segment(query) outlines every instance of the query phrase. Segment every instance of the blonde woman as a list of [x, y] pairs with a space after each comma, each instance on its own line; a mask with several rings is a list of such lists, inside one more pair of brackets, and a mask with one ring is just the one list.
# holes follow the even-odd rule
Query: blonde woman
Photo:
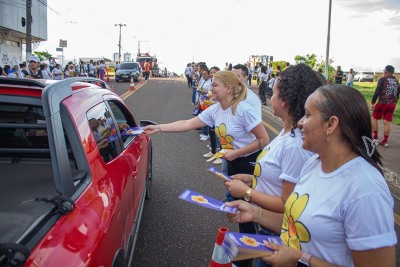
[[[218, 102], [212, 105], [201, 113], [200, 115], [188, 120], [183, 120], [165, 124], [153, 125], [145, 127], [145, 133], [152, 134], [158, 132], [183, 132], [202, 127], [206, 125], [211, 127], [215, 125], [215, 131], [220, 141], [221, 147], [226, 151], [223, 157], [228, 161], [228, 174], [232, 175], [240, 173], [253, 174], [254, 168], [251, 162], [255, 162], [263, 147], [269, 143], [269, 138], [260, 118], [251, 106], [245, 102], [247, 91], [247, 86], [239, 80], [235, 73], [228, 71], [218, 71], [213, 77], [210, 90], [212, 91], [211, 99]], [[245, 233], [255, 233], [254, 223], [239, 223], [239, 231]], [[251, 266], [251, 259], [234, 263], [239, 267], [246, 266]]]

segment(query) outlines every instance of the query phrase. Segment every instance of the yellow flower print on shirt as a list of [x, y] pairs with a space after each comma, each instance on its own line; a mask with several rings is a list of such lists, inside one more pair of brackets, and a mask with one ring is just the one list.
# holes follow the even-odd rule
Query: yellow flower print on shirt
[[223, 123], [216, 127], [215, 128], [215, 132], [218, 137], [220, 141], [221, 147], [223, 149], [228, 149], [233, 150], [234, 148], [233, 143], [234, 139], [231, 135], [227, 135], [226, 127], [227, 126]]
[[289, 197], [285, 204], [284, 216], [283, 220], [281, 238], [282, 240], [287, 246], [301, 250], [301, 246], [300, 242], [309, 242], [311, 238], [310, 233], [304, 224], [298, 220], [300, 216], [306, 207], [310, 196], [306, 194], [299, 197], [298, 193], [292, 193]]
[[252, 187], [253, 188], [255, 188], [257, 184], [257, 180], [260, 176], [262, 172], [262, 169], [260, 164], [259, 161], [262, 158], [267, 154], [268, 150], [266, 149], [265, 149], [258, 155], [255, 166], [253, 174]]

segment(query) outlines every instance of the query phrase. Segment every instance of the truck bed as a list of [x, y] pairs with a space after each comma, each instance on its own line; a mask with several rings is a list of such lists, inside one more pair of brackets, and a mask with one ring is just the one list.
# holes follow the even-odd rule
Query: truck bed
[[3, 229], [0, 233], [0, 243], [7, 242], [16, 242], [25, 231], [42, 215], [48, 212], [54, 207], [52, 204], [41, 201], [34, 201], [37, 198], [53, 197], [57, 195], [54, 184], [53, 173], [51, 159], [24, 159], [0, 158], [0, 168], [1, 172], [0, 179], [0, 229]]

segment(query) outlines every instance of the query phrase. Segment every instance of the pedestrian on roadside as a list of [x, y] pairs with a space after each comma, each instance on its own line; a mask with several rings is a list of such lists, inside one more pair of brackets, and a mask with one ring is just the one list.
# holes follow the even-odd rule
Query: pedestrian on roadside
[[[208, 158], [214, 156], [220, 146], [219, 140], [216, 136], [215, 131], [215, 126], [211, 127], [210, 128], [209, 134], [210, 144], [210, 151], [207, 153], [203, 155], [203, 157]], [[219, 71], [220, 71], [219, 67], [215, 66], [214, 66], [210, 68], [210, 77], [211, 81], [213, 79], [213, 75]], [[217, 101], [212, 100], [212, 92], [213, 91], [209, 90], [208, 95], [209, 100], [211, 105], [218, 103]], [[213, 161], [213, 164], [222, 164], [222, 159], [218, 158]]]
[[[379, 144], [385, 147], [388, 147], [388, 140], [390, 133], [390, 125], [392, 121], [395, 110], [399, 97], [400, 88], [399, 87], [399, 82], [394, 75], [394, 67], [390, 65], [387, 65], [384, 70], [384, 76], [378, 80], [377, 86], [371, 101], [371, 105], [370, 109], [373, 110], [372, 119], [372, 123], [373, 139], [378, 141], [378, 120], [383, 119], [383, 140]], [[378, 98], [378, 103], [375, 102]]]
[[195, 64], [194, 67], [191, 78], [192, 78], [192, 105], [195, 105], [197, 100], [197, 93], [198, 79], [201, 79], [198, 77], [201, 77], [198, 64]]
[[[260, 118], [256, 115], [252, 107], [247, 104], [244, 100], [247, 95], [247, 86], [239, 80], [237, 76], [231, 71], [221, 71], [214, 74], [211, 87], [212, 95], [212, 99], [218, 102], [207, 109], [199, 115], [189, 120], [185, 120], [177, 121], [172, 123], [146, 126], [144, 130], [147, 134], [151, 134], [159, 132], [183, 132], [195, 129], [205, 125], [214, 126], [222, 148], [225, 149], [223, 156], [228, 162], [228, 175], [240, 173], [252, 174], [254, 170], [254, 166], [250, 163], [255, 161], [262, 148], [269, 142], [269, 138], [265, 128], [262, 123]], [[254, 224], [239, 224], [239, 230], [244, 233], [255, 233]], [[248, 265], [251, 261], [245, 261], [245, 265], [235, 264], [240, 267]]]
[[380, 167], [381, 157], [371, 137], [372, 130], [368, 105], [363, 95], [357, 90], [351, 87], [333, 84], [320, 87], [308, 97], [305, 106], [305, 116], [298, 122], [303, 134], [303, 148], [315, 153], [305, 164], [301, 172], [299, 180], [285, 204], [284, 214], [278, 214], [242, 201], [225, 203], [229, 206], [236, 206], [240, 212], [230, 217], [230, 221], [246, 221], [253, 220], [279, 233], [285, 246], [265, 242], [265, 245], [274, 251], [271, 256], [261, 258], [273, 266], [375, 266], [396, 267], [396, 254], [395, 247], [397, 240], [394, 223], [394, 202]]
[[0, 66], [0, 77], [6, 78], [7, 76], [4, 71], [3, 67]]
[[17, 74], [16, 74], [14, 69], [13, 68], [12, 69], [10, 65], [5, 65], [4, 67], [4, 71], [7, 73], [7, 77], [10, 78], [18, 78]]
[[[208, 108], [208, 107], [211, 103], [209, 99], [208, 95], [211, 85], [212, 80], [211, 80], [210, 76], [210, 72], [207, 67], [201, 72], [202, 76], [202, 82], [199, 84], [198, 91], [200, 95], [198, 101], [197, 105], [198, 105], [202, 112]], [[200, 135], [200, 141], [207, 141], [209, 138], [210, 126], [206, 125], [202, 127], [202, 132]]]
[[25, 78], [38, 79], [43, 79], [43, 76], [41, 71], [40, 70], [40, 60], [38, 56], [31, 56], [29, 63], [29, 66], [27, 71], [28, 73], [29, 74], [25, 76]]
[[89, 77], [93, 77], [94, 79], [96, 70], [93, 60], [90, 60], [88, 68], [89, 74], [88, 72]]
[[56, 63], [55, 59], [54, 57], [50, 57], [49, 59], [49, 63], [48, 66], [49, 64], [49, 69], [50, 73], [52, 72], [55, 67]]
[[290, 67], [290, 63], [288, 61], [287, 63], [286, 61], [285, 66], [283, 70], [285, 70]]
[[57, 63], [55, 66], [55, 67], [52, 72], [53, 79], [56, 80], [61, 80], [63, 75], [63, 73], [61, 69], [61, 65]]
[[278, 65], [276, 67], [276, 72], [275, 73], [276, 77], [279, 77], [280, 73], [282, 70], [281, 71], [281, 67], [282, 66]]
[[351, 68], [348, 74], [347, 73], [347, 77], [346, 86], [348, 86], [353, 87], [354, 79], [355, 74], [352, 68]]
[[342, 84], [343, 78], [343, 71], [341, 70], [341, 66], [337, 66], [337, 70], [336, 70], [334, 78], [335, 78], [335, 83], [338, 84]]
[[188, 87], [189, 89], [192, 85], [192, 75], [193, 69], [191, 65], [191, 63], [188, 63], [185, 69], [185, 75], [187, 79]]
[[44, 80], [45, 79], [51, 79], [51, 77], [48, 72], [48, 69], [47, 71], [48, 65], [43, 63], [40, 66], [40, 70], [42, 74]]
[[268, 83], [267, 84], [268, 77], [266, 71], [266, 66], [262, 65], [261, 68], [259, 78], [259, 82], [258, 87], [259, 91], [259, 95], [262, 105], [267, 105], [266, 94]]
[[19, 64], [20, 70], [20, 78], [26, 78], [24, 77], [28, 75], [28, 73], [26, 69], [26, 65], [25, 63], [21, 63]]
[[146, 60], [144, 64], [144, 67], [145, 81], [148, 81], [150, 73], [150, 65], [149, 60]]

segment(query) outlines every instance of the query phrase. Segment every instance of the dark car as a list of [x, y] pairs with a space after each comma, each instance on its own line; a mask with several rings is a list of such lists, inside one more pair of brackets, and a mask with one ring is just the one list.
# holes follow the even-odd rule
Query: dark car
[[115, 78], [116, 82], [123, 81], [130, 81], [132, 77], [133, 82], [139, 82], [140, 76], [140, 75], [142, 71], [140, 64], [136, 62], [122, 62], [119, 67], [115, 73]]
[[[72, 78], [61, 81], [54, 81], [0, 78], [0, 166], [1, 172], [0, 189], [0, 266], [131, 266], [136, 241], [145, 199], [151, 197], [152, 171], [152, 147], [150, 137], [143, 133], [132, 113], [118, 95], [114, 94], [105, 82], [92, 78]], [[152, 123], [143, 121], [140, 125], [146, 125]]]

